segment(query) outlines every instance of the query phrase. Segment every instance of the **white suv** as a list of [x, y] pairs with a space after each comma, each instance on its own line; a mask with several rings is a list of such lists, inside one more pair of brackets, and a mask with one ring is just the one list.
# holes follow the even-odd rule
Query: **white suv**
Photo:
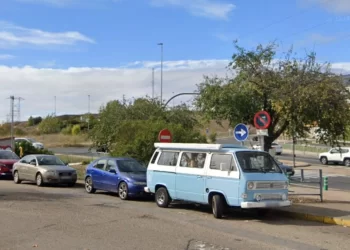
[[349, 167], [350, 165], [350, 148], [332, 148], [327, 152], [326, 152], [319, 154], [319, 159], [323, 165], [327, 165], [329, 163], [339, 163], [344, 164], [344, 165]]
[[15, 138], [15, 141], [16, 143], [25, 142], [31, 143], [35, 148], [40, 149], [44, 149], [44, 147], [43, 143], [38, 142], [31, 138]]

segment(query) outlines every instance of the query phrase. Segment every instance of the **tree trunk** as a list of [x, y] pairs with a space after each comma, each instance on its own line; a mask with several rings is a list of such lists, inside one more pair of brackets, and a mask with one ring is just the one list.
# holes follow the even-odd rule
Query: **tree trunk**
[[272, 136], [265, 136], [264, 141], [264, 151], [269, 152], [270, 148], [271, 150], [272, 142], [274, 141], [274, 137]]

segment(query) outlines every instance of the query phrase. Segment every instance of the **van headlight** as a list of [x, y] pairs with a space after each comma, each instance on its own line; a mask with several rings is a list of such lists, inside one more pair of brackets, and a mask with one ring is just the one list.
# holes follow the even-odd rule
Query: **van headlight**
[[247, 183], [247, 187], [250, 191], [251, 190], [254, 188], [254, 182], [249, 182]]

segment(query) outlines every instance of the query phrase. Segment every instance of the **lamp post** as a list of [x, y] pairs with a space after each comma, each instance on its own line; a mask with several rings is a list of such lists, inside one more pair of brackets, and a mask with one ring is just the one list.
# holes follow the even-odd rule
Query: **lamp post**
[[162, 100], [163, 94], [163, 43], [158, 43], [159, 46], [161, 46], [161, 106], [163, 103], [163, 98]]

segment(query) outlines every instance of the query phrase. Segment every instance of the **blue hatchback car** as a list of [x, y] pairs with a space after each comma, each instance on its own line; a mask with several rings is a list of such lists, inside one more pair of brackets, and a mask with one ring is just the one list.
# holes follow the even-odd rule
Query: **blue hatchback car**
[[98, 190], [101, 190], [118, 193], [120, 199], [125, 200], [131, 197], [141, 196], [145, 194], [143, 189], [146, 185], [146, 173], [147, 169], [136, 160], [132, 158], [125, 158], [103, 157], [94, 161], [87, 166], [85, 176], [85, 188], [88, 193], [94, 193]]

